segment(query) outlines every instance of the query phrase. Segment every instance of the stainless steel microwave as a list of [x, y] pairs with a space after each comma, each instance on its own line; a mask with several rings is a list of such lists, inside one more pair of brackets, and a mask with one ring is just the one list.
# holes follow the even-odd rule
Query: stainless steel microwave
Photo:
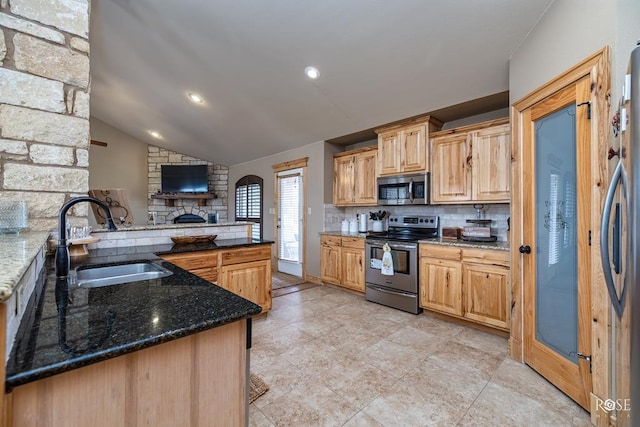
[[424, 174], [386, 177], [381, 177], [377, 179], [378, 197], [378, 205], [422, 205], [430, 203], [430, 175], [428, 172]]

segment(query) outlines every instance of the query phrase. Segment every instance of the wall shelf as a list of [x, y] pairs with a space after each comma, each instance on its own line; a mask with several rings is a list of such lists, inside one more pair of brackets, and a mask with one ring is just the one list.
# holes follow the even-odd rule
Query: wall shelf
[[165, 200], [165, 206], [169, 206], [171, 207], [175, 206], [175, 200], [186, 199], [196, 199], [199, 206], [206, 206], [209, 199], [215, 199], [218, 197], [214, 194], [203, 194], [181, 193], [173, 193], [171, 194], [155, 194], [151, 195], [151, 199], [161, 199]]

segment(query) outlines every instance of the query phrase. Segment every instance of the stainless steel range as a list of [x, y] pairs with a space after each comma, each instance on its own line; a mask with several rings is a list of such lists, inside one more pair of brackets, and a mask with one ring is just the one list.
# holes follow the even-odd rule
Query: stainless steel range
[[[398, 309], [418, 315], [422, 310], [419, 306], [419, 280], [418, 241], [431, 238], [437, 238], [439, 234], [439, 217], [418, 215], [419, 216], [390, 216], [388, 231], [384, 233], [375, 233], [366, 237], [366, 270], [365, 274], [366, 284], [366, 300]], [[389, 245], [393, 262], [393, 275], [382, 275], [381, 270], [385, 244]]]

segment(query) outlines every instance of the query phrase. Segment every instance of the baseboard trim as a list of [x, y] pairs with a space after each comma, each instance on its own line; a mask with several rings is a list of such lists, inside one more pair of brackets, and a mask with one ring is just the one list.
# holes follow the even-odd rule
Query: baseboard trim
[[306, 281], [320, 285], [324, 284], [323, 283], [322, 280], [318, 277], [311, 275], [307, 273], [306, 275], [305, 273], [304, 280]]

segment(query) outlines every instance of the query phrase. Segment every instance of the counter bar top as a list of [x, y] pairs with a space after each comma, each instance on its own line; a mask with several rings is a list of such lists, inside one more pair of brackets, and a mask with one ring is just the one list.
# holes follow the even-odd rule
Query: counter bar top
[[162, 278], [96, 288], [85, 288], [67, 284], [67, 279], [56, 280], [52, 257], [47, 258], [47, 273], [42, 283], [37, 285], [19, 329], [7, 364], [6, 375], [6, 390], [9, 391], [16, 386], [142, 349], [253, 316], [261, 312], [261, 307], [243, 298], [159, 258], [156, 254], [165, 254], [269, 244], [274, 242], [244, 238], [217, 241], [200, 245], [161, 245], [141, 247], [127, 247], [93, 250], [72, 268], [87, 264], [124, 263], [140, 260], [150, 260], [171, 271], [172, 275]]

